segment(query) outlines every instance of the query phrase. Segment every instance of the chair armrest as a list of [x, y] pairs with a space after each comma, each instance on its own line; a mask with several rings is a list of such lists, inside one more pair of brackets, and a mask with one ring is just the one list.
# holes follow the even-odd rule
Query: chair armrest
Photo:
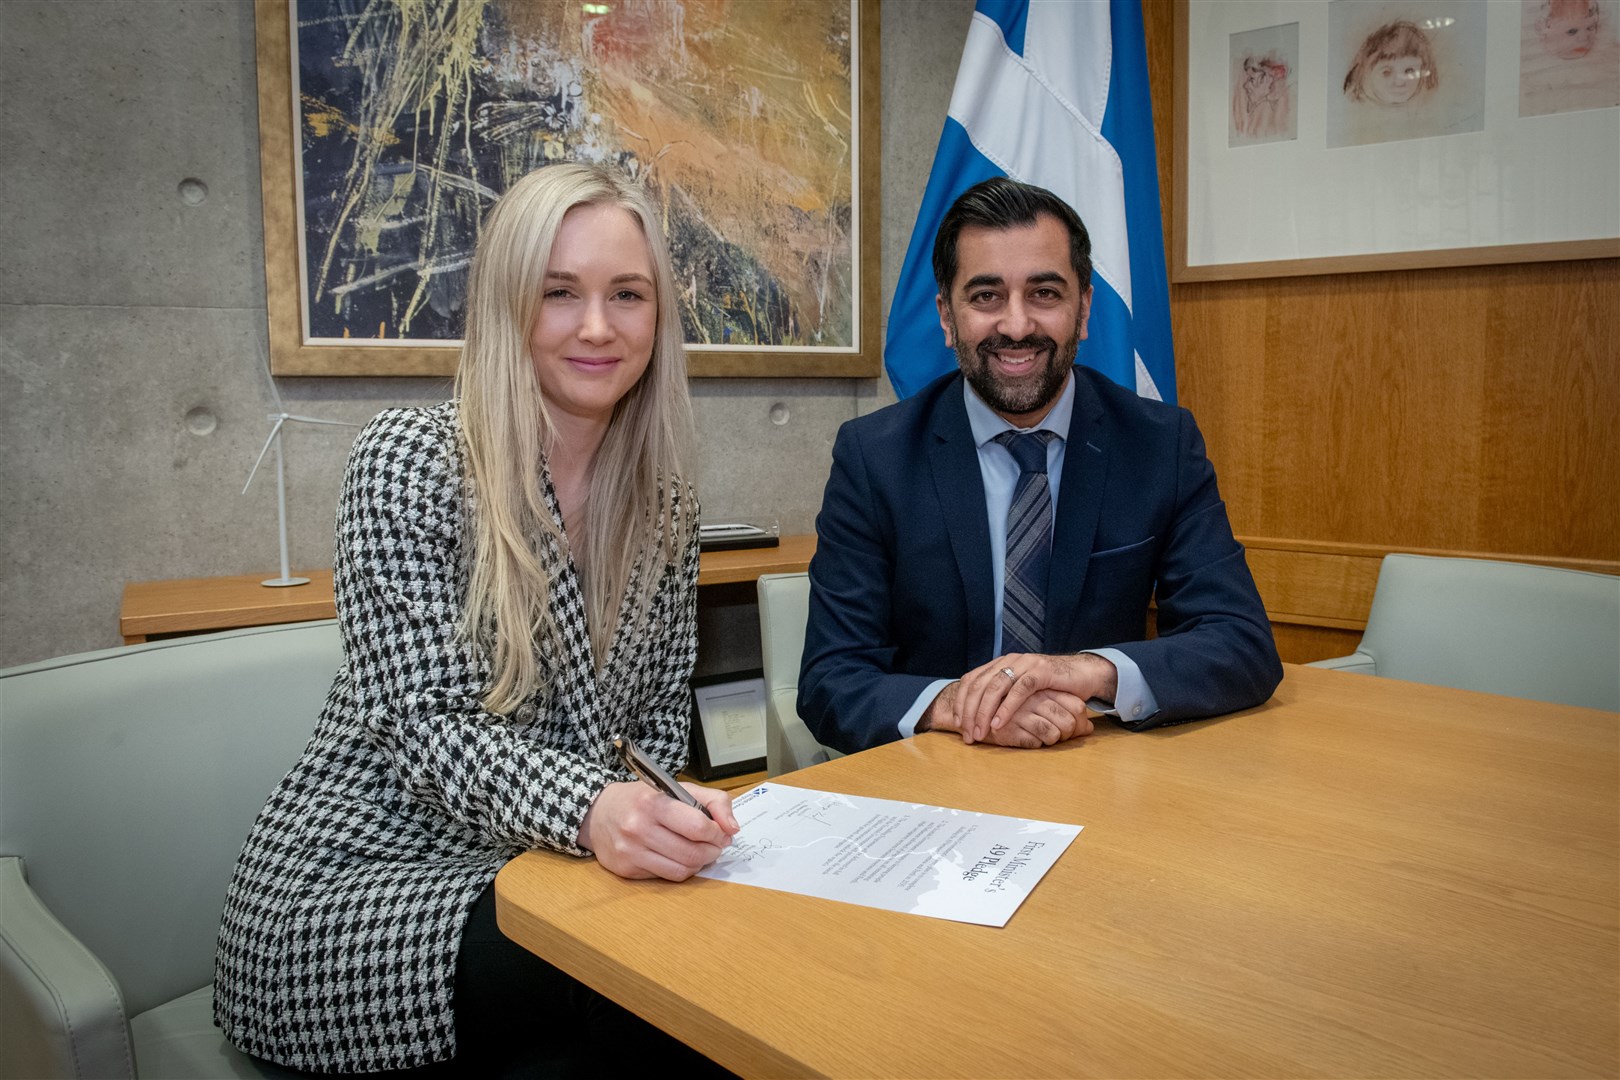
[[21, 857], [0, 856], [0, 1014], [7, 1018], [0, 1026], [0, 1075], [38, 1077], [134, 1077], [131, 1037], [121, 994], [109, 970], [49, 911], [26, 882]]
[[1320, 660], [1308, 663], [1307, 666], [1371, 675], [1377, 675], [1375, 659], [1369, 654], [1359, 651], [1350, 655]]

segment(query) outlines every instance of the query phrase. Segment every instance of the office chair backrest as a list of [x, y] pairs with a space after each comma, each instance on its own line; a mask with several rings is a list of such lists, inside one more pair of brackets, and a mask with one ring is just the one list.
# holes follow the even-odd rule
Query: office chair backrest
[[1511, 562], [1390, 554], [1383, 560], [1365, 635], [1358, 651], [1372, 656], [1380, 676], [1620, 712], [1620, 577]]
[[819, 744], [796, 714], [796, 694], [808, 618], [809, 584], [808, 573], [762, 575], [758, 580], [762, 660], [767, 696], [767, 773], [773, 776], [819, 763], [842, 755]]
[[219, 918], [232, 867], [254, 819], [274, 785], [292, 767], [312, 732], [323, 701], [343, 657], [335, 620], [176, 639], [76, 655], [0, 671], [0, 855], [21, 856], [29, 884], [49, 909], [116, 977], [130, 1017], [210, 983]]

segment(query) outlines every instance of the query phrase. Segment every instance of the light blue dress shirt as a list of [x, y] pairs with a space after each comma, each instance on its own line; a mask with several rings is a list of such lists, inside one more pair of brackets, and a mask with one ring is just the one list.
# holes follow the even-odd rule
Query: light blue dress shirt
[[[993, 440], [1004, 431], [1050, 431], [1058, 436], [1047, 443], [1048, 485], [1054, 511], [1054, 529], [1076, 382], [1071, 373], [1052, 408], [1042, 420], [1030, 429], [1019, 429], [994, 412], [964, 380], [963, 387], [967, 416], [975, 442], [985, 493], [990, 539], [995, 611], [993, 655], [1002, 653], [1002, 602], [1005, 578], [1005, 550], [1007, 517], [1020, 470], [1009, 449]], [[1117, 649], [1099, 648], [1085, 651], [1109, 659], [1117, 669], [1118, 685], [1114, 702], [1088, 701], [1089, 707], [1109, 715], [1124, 715], [1136, 720], [1152, 717], [1159, 708], [1136, 663]], [[942, 689], [954, 680], [942, 678], [927, 686], [897, 724], [901, 737], [915, 735], [917, 722]]]

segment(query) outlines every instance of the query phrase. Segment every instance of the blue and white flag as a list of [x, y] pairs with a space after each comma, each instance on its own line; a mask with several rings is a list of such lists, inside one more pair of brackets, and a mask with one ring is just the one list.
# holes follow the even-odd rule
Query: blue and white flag
[[968, 186], [1001, 174], [1051, 190], [1079, 211], [1092, 239], [1095, 289], [1087, 340], [1080, 344], [1078, 361], [1144, 396], [1175, 402], [1174, 367], [1157, 173], [1140, 0], [978, 0], [941, 139], [889, 314], [884, 362], [897, 395], [905, 398], [957, 365], [939, 327], [931, 262], [935, 233], [948, 207]]

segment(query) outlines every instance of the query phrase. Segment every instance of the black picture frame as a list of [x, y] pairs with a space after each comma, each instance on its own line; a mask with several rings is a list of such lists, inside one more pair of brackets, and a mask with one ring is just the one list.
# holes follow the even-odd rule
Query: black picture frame
[[[700, 780], [707, 782], [763, 770], [766, 766], [765, 749], [766, 699], [762, 668], [698, 677], [691, 679], [691, 727], [688, 771]], [[757, 706], [759, 729], [757, 744], [751, 741], [741, 744], [746, 747], [757, 746], [757, 756], [745, 749], [746, 756], [737, 756], [737, 741], [721, 728], [725, 718], [717, 715], [712, 703], [733, 687], [737, 696], [746, 696], [756, 699], [746, 703], [751, 711]]]

